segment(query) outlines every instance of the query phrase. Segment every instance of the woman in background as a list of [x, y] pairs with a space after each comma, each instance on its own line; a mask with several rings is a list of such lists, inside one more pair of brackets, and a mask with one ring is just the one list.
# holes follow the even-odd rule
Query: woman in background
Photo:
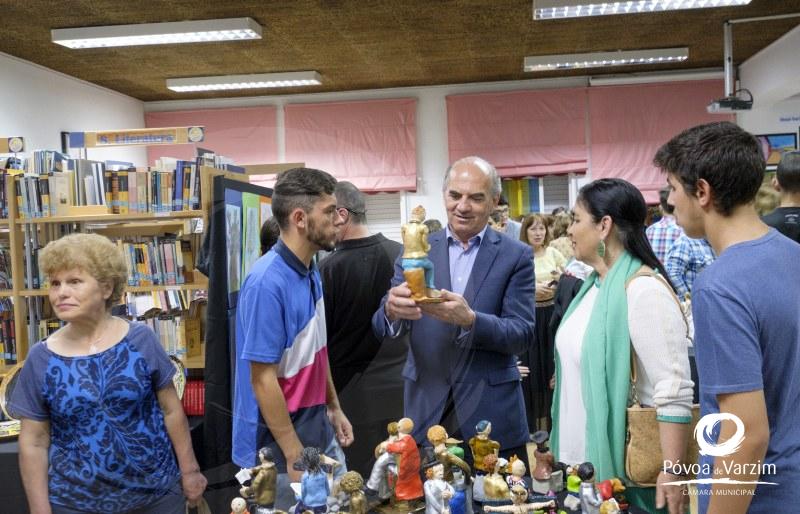
[[111, 316], [111, 307], [120, 301], [127, 279], [127, 267], [121, 250], [106, 238], [95, 234], [73, 234], [50, 243], [39, 253], [40, 270], [49, 278], [49, 299], [55, 315], [67, 325], [31, 347], [10, 402], [10, 408], [21, 421], [20, 448], [20, 468], [31, 514], [71, 514], [81, 512], [141, 514], [183, 514], [187, 498], [192, 504], [201, 497], [206, 485], [192, 448], [186, 416], [171, 380], [175, 369], [150, 327]]
[[553, 350], [548, 331], [549, 323], [553, 310], [555, 290], [566, 263], [565, 257], [557, 250], [548, 245], [552, 239], [547, 216], [542, 214], [534, 213], [526, 215], [522, 223], [520, 235], [521, 241], [531, 246], [534, 254], [534, 266], [536, 285], [536, 345], [528, 352], [520, 357], [522, 365], [530, 369], [530, 376], [523, 379], [523, 394], [525, 398], [527, 420], [530, 433], [550, 429], [550, 414], [551, 391], [549, 383], [554, 371], [553, 362]]
[[[557, 460], [572, 465], [588, 461], [595, 465], [597, 481], [625, 476], [624, 456], [626, 433], [626, 412], [631, 385], [631, 351], [638, 371], [635, 386], [641, 404], [655, 407], [659, 424], [661, 449], [665, 461], [684, 462], [691, 414], [692, 386], [689, 368], [687, 330], [674, 290], [646, 237], [644, 223], [647, 210], [642, 194], [631, 184], [621, 179], [601, 179], [584, 186], [580, 191], [569, 231], [576, 257], [594, 268], [566, 312], [556, 335], [556, 377], [551, 438], [551, 448]], [[659, 473], [656, 488], [627, 487], [626, 494], [630, 502], [653, 513], [657, 507], [668, 506], [670, 514], [683, 512], [683, 487], [663, 485], [665, 482], [682, 480], [671, 467]]]

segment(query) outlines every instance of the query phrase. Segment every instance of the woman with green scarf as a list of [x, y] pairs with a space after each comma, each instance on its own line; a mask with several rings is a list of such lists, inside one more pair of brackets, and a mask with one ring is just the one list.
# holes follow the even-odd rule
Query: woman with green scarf
[[[620, 179], [601, 179], [582, 187], [576, 202], [573, 221], [568, 230], [577, 259], [595, 268], [568, 308], [556, 335], [556, 382], [552, 409], [553, 421], [551, 447], [558, 460], [574, 466], [588, 460], [594, 464], [598, 482], [613, 477], [625, 479], [624, 457], [626, 430], [626, 412], [631, 384], [631, 350], [637, 363], [636, 390], [642, 404], [656, 407], [660, 428], [660, 445], [665, 461], [684, 462], [691, 412], [692, 392], [685, 325], [663, 266], [654, 254], [645, 234], [646, 205], [643, 196], [632, 184]], [[662, 484], [683, 479], [670, 473], [673, 467], [660, 473], [656, 488], [627, 487], [626, 495], [632, 504], [652, 512], [682, 513], [687, 499], [681, 487]]]

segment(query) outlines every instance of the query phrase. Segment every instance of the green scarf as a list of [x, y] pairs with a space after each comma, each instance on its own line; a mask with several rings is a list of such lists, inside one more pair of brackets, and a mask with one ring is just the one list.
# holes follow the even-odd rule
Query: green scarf
[[[625, 287], [627, 280], [641, 268], [643, 262], [624, 251], [613, 265], [600, 285], [598, 295], [589, 320], [581, 351], [581, 372], [583, 401], [586, 411], [586, 459], [594, 465], [597, 482], [614, 477], [625, 478], [624, 458], [626, 431], [626, 413], [630, 384], [630, 355], [631, 347], [628, 323], [627, 297]], [[559, 452], [560, 359], [557, 350], [555, 354], [556, 382], [552, 406], [553, 427], [550, 441], [553, 452], [557, 457]], [[593, 272], [586, 280], [562, 319], [562, 324], [569, 317], [598, 278], [597, 272]]]

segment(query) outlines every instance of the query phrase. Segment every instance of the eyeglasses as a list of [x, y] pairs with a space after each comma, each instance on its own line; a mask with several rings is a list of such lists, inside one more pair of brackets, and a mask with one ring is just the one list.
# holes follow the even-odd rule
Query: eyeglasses
[[337, 207], [337, 209], [336, 209], [340, 216], [344, 217], [346, 212], [347, 213], [355, 215], [360, 215], [364, 213], [362, 212], [356, 211], [351, 209], [347, 207]]

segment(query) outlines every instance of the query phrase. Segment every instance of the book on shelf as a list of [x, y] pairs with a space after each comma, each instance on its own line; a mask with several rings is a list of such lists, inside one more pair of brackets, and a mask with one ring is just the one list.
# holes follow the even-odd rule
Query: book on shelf
[[202, 416], [205, 412], [204, 406], [205, 396], [205, 384], [203, 380], [192, 379], [187, 381], [184, 391], [184, 395], [182, 400], [184, 411], [187, 416]]
[[2, 298], [0, 301], [0, 357], [4, 365], [12, 365], [17, 363], [17, 344], [15, 332], [15, 326], [13, 316], [13, 304], [10, 298]]
[[[25, 219], [69, 215], [68, 207], [91, 205], [107, 207], [109, 213], [152, 213], [160, 214], [200, 209], [200, 175], [198, 167], [207, 160], [198, 158], [195, 162], [163, 157], [152, 167], [135, 167], [130, 163], [118, 161], [96, 161], [85, 159], [72, 159], [58, 152], [36, 150], [33, 157], [21, 161], [24, 173], [16, 179], [15, 188], [21, 218]], [[7, 203], [4, 199], [5, 191], [4, 187], [0, 197], [0, 202], [7, 217]], [[8, 180], [7, 174], [0, 174], [0, 180]], [[6, 158], [4, 165], [17, 163]], [[231, 164], [223, 164], [228, 169], [238, 168]]]

